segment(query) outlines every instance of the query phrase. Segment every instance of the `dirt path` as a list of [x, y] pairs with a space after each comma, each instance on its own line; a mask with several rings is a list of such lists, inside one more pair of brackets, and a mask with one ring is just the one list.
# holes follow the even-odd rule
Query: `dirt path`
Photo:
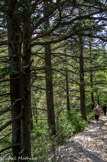
[[84, 132], [82, 132], [78, 134], [73, 138], [72, 138], [64, 145], [59, 148], [58, 149], [56, 152], [56, 159], [52, 160], [55, 162], [107, 162], [107, 117], [102, 116], [97, 124], [95, 121], [91, 121], [91, 123], [85, 128]]

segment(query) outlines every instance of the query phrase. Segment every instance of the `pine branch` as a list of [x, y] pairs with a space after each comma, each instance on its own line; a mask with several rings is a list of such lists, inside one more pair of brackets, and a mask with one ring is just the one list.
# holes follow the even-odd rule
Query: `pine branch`
[[22, 113], [20, 114], [13, 119], [7, 122], [3, 125], [0, 127], [0, 133], [2, 131], [11, 124], [16, 121], [22, 118]]

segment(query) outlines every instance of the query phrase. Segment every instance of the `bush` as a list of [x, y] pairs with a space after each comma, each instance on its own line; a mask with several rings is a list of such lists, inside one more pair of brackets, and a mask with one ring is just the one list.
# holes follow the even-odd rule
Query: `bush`
[[94, 119], [94, 115], [93, 112], [89, 112], [87, 115], [87, 121], [90, 122], [90, 120]]
[[49, 132], [47, 124], [42, 121], [35, 124], [32, 133], [32, 155], [37, 158], [37, 162], [41, 162], [46, 160], [51, 153], [54, 153], [55, 149], [58, 145], [61, 145], [67, 140], [75, 134], [81, 131], [83, 131], [84, 127], [86, 126], [87, 122], [82, 119], [81, 120], [81, 116], [79, 112], [71, 111], [69, 113], [67, 112], [62, 112], [58, 117], [56, 124], [56, 130], [57, 132], [56, 137], [52, 137]]
[[87, 122], [82, 119], [81, 116], [80, 112], [72, 111], [71, 111], [67, 113], [67, 117], [69, 122], [70, 122], [72, 127], [72, 131], [73, 135], [79, 132], [83, 131], [84, 127], [86, 126]]
[[38, 123], [34, 125], [34, 128], [32, 132], [32, 157], [36, 157], [38, 159], [35, 161], [40, 162], [42, 162], [46, 160], [47, 160], [48, 156], [53, 152], [55, 143], [55, 138], [54, 138], [50, 135], [50, 131], [49, 131], [46, 123], [42, 122], [38, 122]]
[[77, 133], [81, 131], [83, 131], [84, 127], [86, 126], [87, 122], [82, 119], [80, 114], [79, 112], [71, 111], [69, 112], [63, 112], [60, 116], [57, 123], [57, 132], [58, 144], [63, 144], [64, 141], [72, 136]]

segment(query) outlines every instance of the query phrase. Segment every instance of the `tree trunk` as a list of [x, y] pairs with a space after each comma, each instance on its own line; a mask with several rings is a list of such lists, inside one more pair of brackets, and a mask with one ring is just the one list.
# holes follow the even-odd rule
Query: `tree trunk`
[[56, 133], [55, 128], [55, 121], [54, 108], [53, 93], [53, 88], [52, 79], [52, 75], [51, 60], [51, 52], [50, 45], [46, 45], [45, 48], [45, 58], [46, 74], [46, 95], [47, 105], [48, 121], [49, 127], [51, 130], [53, 135], [57, 134]]
[[[91, 104], [92, 110], [93, 110], [95, 106], [94, 99], [93, 85], [93, 78], [92, 67], [91, 69], [90, 74], [90, 78], [91, 92]], [[92, 54], [91, 51], [92, 53], [91, 48], [91, 39], [89, 42], [90, 56], [90, 65], [92, 65], [92, 59], [91, 58]]]
[[80, 55], [80, 105], [81, 115], [84, 120], [88, 119], [86, 118], [86, 114], [85, 99], [85, 88], [84, 73], [84, 66], [83, 51], [83, 41], [81, 36], [79, 36], [79, 41]]
[[97, 93], [97, 102], [99, 106], [100, 104], [100, 96], [97, 91], [96, 95]]
[[[30, 15], [31, 17], [30, 8], [30, 0], [26, 0], [25, 5], [25, 11], [28, 11], [27, 12], [26, 16], [24, 20], [23, 37], [23, 51], [22, 68], [22, 98], [23, 96], [22, 109], [23, 114], [22, 123], [22, 132], [21, 136], [22, 140], [22, 156], [25, 157], [31, 157], [31, 139], [30, 135], [31, 131], [31, 92], [30, 75], [30, 67], [31, 49], [31, 41], [30, 24]], [[27, 162], [27, 160], [25, 161]], [[27, 10], [26, 9], [27, 7]]]
[[[20, 94], [20, 65], [21, 61], [20, 57], [21, 47], [20, 39], [21, 41], [19, 30], [17, 27], [17, 26], [13, 20], [8, 17], [8, 43], [9, 41], [8, 49], [9, 61], [9, 65], [10, 83], [10, 91], [11, 105], [18, 99], [21, 97]], [[12, 145], [18, 145], [12, 148], [13, 153], [13, 157], [16, 157], [14, 158], [18, 159], [19, 153], [20, 153], [21, 139], [21, 121], [20, 119], [12, 123]], [[21, 101], [17, 101], [12, 108], [11, 112], [12, 116], [12, 120], [13, 119], [20, 114], [21, 114]], [[14, 7], [15, 3], [13, 0], [13, 3], [8, 1], [8, 3], [12, 17], [14, 14]]]
[[[48, 123], [49, 127], [51, 130], [52, 135], [55, 135], [56, 134], [55, 123], [55, 119], [54, 106], [53, 93], [53, 89], [52, 76], [52, 72], [51, 57], [51, 46], [49, 45], [45, 45], [45, 58], [46, 74], [46, 95], [47, 107], [48, 119]], [[47, 16], [49, 10], [48, 6], [48, 2], [44, 2], [44, 16]], [[48, 20], [44, 23], [44, 27], [45, 31], [47, 31], [49, 27], [49, 20], [47, 19]]]
[[93, 79], [92, 70], [90, 73], [90, 78], [91, 90], [91, 105], [92, 111], [94, 109], [95, 105], [94, 98], [93, 85]]
[[66, 75], [65, 73], [66, 77], [66, 93], [67, 107], [67, 111], [70, 111], [70, 106], [69, 93], [69, 87], [68, 74], [67, 63], [67, 59], [66, 52], [65, 50], [65, 54], [66, 64]]

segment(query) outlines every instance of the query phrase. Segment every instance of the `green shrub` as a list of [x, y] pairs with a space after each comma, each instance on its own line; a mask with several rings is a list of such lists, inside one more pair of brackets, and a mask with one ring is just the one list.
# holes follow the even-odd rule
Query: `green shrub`
[[64, 141], [72, 136], [77, 133], [83, 131], [83, 130], [86, 125], [88, 123], [81, 118], [81, 114], [79, 112], [71, 111], [69, 112], [64, 112], [60, 114], [57, 124], [57, 134], [58, 144], [63, 144]]
[[71, 123], [72, 129], [72, 133], [75, 134], [79, 132], [83, 131], [84, 127], [85, 127], [87, 122], [85, 121], [81, 118], [81, 114], [79, 112], [73, 111], [71, 111], [67, 113], [67, 117], [69, 122]]
[[38, 123], [34, 125], [34, 128], [32, 132], [32, 157], [36, 157], [37, 158], [37, 162], [42, 162], [46, 160], [51, 153], [52, 152], [53, 152], [54, 147], [55, 143], [55, 139], [51, 136], [47, 126], [45, 122], [45, 125], [44, 122], [38, 122]]
[[87, 116], [87, 121], [90, 122], [90, 120], [94, 119], [94, 113], [92, 111], [88, 113]]
[[[55, 149], [58, 145], [62, 145], [64, 142], [75, 134], [81, 131], [83, 131], [84, 127], [86, 126], [87, 122], [82, 119], [81, 118], [81, 114], [79, 112], [71, 111], [69, 113], [67, 112], [62, 112], [58, 117], [56, 124], [56, 130], [57, 132], [56, 137], [52, 137], [50, 134], [48, 127], [48, 125], [43, 121], [36, 123], [35, 122], [34, 128], [32, 132], [32, 156], [37, 158], [37, 162], [39, 162], [46, 161], [46, 160], [51, 153], [54, 153]], [[90, 118], [91, 114], [89, 117]]]

